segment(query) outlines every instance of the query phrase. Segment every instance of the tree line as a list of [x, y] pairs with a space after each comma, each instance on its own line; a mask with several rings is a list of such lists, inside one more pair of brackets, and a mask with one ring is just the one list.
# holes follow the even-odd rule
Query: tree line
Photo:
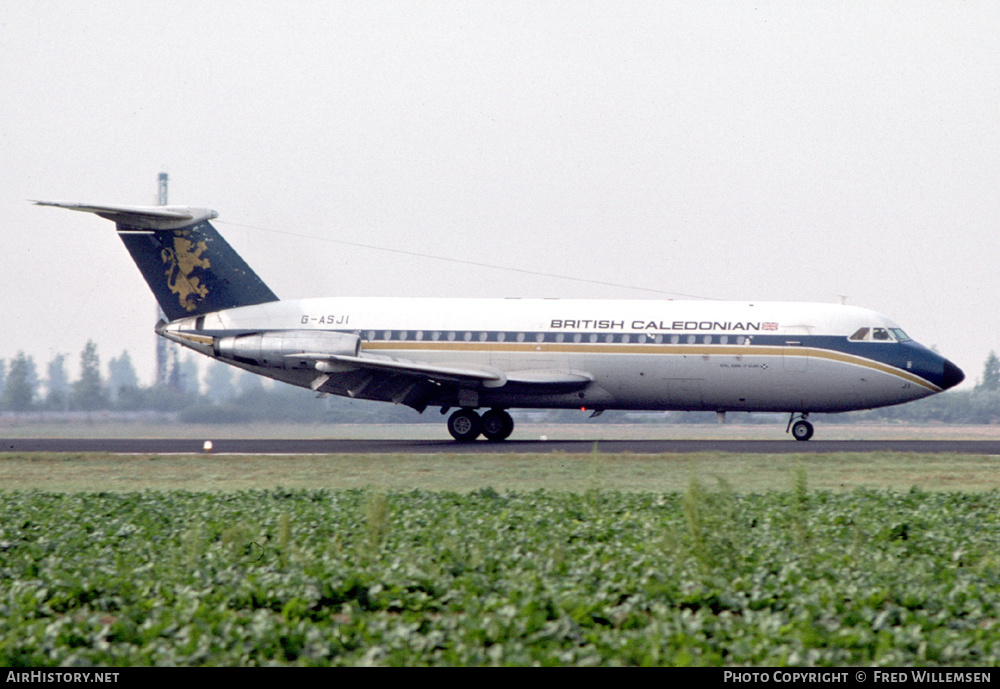
[[[267, 387], [261, 377], [213, 360], [206, 369], [204, 387], [199, 380], [199, 369], [193, 357], [180, 358], [175, 351], [165, 383], [142, 385], [127, 351], [108, 360], [106, 374], [102, 369], [96, 344], [89, 340], [80, 354], [80, 376], [71, 381], [67, 373], [67, 354], [57, 354], [46, 366], [45, 378], [40, 377], [34, 359], [22, 351], [10, 360], [0, 359], [0, 411], [16, 412], [119, 411], [170, 412], [183, 422], [244, 423], [265, 420], [287, 422], [398, 423], [440, 422], [438, 413], [419, 414], [403, 406], [330, 396], [318, 401], [312, 391], [280, 383]], [[982, 374], [972, 390], [950, 391], [904, 405], [828, 416], [827, 421], [868, 421], [910, 423], [1000, 424], [1000, 359], [993, 350], [985, 361]], [[715, 413], [630, 414], [625, 412], [608, 412], [594, 422], [715, 422]], [[583, 420], [579, 411], [554, 410], [538, 413], [541, 420], [552, 422]], [[744, 417], [754, 421], [754, 414]]]
[[315, 392], [282, 383], [267, 385], [261, 377], [213, 360], [205, 370], [204, 385], [200, 382], [199, 368], [193, 356], [180, 357], [175, 350], [164, 382], [146, 386], [141, 383], [127, 350], [108, 360], [106, 370], [102, 368], [96, 344], [89, 340], [79, 357], [79, 376], [73, 381], [67, 373], [68, 354], [57, 354], [45, 367], [46, 375], [41, 377], [33, 357], [22, 351], [9, 360], [0, 359], [0, 412], [161, 412], [173, 414], [182, 422], [249, 423], [254, 421], [384, 423], [432, 420], [407, 408], [361, 400], [353, 400], [330, 396], [318, 400]]

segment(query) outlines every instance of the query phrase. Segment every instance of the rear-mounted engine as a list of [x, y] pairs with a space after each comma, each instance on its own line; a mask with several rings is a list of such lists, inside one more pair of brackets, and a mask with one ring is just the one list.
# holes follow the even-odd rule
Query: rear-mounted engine
[[[216, 339], [214, 348], [216, 356], [250, 365], [289, 369], [314, 367], [315, 355], [337, 355], [356, 356], [360, 348], [360, 338], [353, 334], [333, 332], [289, 331], [273, 331], [262, 333], [225, 337]], [[296, 358], [297, 353], [313, 355], [309, 358]]]

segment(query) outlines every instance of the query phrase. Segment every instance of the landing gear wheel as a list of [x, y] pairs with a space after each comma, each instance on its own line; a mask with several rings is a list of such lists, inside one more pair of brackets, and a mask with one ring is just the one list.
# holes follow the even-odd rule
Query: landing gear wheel
[[452, 414], [448, 419], [447, 426], [450, 433], [456, 441], [463, 442], [470, 442], [475, 440], [479, 436], [482, 431], [482, 421], [478, 414], [472, 409], [461, 409]]
[[490, 441], [502, 441], [508, 438], [512, 432], [514, 427], [514, 422], [510, 414], [503, 410], [499, 409], [494, 409], [485, 413], [482, 417], [482, 434]]
[[813, 436], [814, 428], [810, 422], [803, 420], [799, 420], [792, 425], [791, 432], [794, 438], [798, 441], [808, 441]]

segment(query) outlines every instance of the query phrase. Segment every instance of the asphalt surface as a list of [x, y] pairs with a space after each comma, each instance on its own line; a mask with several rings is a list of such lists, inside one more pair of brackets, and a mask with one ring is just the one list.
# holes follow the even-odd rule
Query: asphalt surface
[[[512, 440], [496, 443], [482, 440], [470, 443], [459, 443], [449, 440], [404, 440], [274, 439], [221, 439], [212, 441], [212, 454], [223, 454], [446, 453], [589, 453], [595, 450], [602, 453], [633, 453], [640, 454], [722, 452], [772, 454], [795, 453], [863, 453], [886, 452], [974, 454], [1000, 456], [1000, 440], [957, 441], [915, 440], [843, 440], [798, 442], [790, 439], [769, 440]], [[148, 454], [187, 454], [204, 452], [204, 439], [124, 439], [19, 438], [0, 440], [0, 452], [96, 452]]]

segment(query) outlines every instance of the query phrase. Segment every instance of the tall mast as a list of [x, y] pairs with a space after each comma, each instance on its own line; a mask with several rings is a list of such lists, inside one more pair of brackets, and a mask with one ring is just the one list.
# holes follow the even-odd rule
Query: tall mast
[[[166, 385], [169, 373], [168, 369], [169, 365], [168, 360], [168, 341], [164, 338], [156, 334], [156, 367], [154, 385]], [[167, 190], [168, 182], [168, 174], [162, 171], [158, 176], [158, 187], [157, 202], [159, 206], [166, 206], [168, 202]], [[156, 309], [157, 313], [157, 321], [162, 320], [167, 321], [166, 317], [161, 308], [157, 305]]]

